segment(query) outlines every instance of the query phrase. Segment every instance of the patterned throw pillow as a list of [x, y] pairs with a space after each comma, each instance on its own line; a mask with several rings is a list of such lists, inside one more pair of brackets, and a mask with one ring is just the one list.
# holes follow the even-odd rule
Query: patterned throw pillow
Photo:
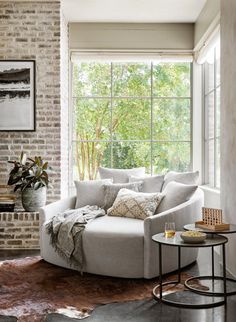
[[123, 188], [129, 189], [137, 192], [141, 190], [142, 186], [142, 182], [136, 182], [132, 183], [114, 184], [105, 184], [103, 185], [104, 189], [104, 193], [105, 195], [103, 207], [106, 210], [112, 206], [116, 198], [119, 191]]
[[115, 201], [112, 207], [108, 209], [107, 214], [111, 216], [127, 217], [132, 218], [144, 220], [146, 218], [155, 214], [156, 209], [161, 201], [162, 197], [162, 193], [145, 193], [132, 191], [124, 188], [119, 191], [119, 192]]

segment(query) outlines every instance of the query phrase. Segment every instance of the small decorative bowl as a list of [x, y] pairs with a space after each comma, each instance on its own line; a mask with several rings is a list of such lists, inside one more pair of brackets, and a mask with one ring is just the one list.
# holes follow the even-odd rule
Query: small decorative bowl
[[181, 233], [180, 236], [183, 240], [184, 242], [189, 243], [199, 243], [203, 242], [206, 238], [208, 236], [204, 233], [196, 231], [188, 231]]

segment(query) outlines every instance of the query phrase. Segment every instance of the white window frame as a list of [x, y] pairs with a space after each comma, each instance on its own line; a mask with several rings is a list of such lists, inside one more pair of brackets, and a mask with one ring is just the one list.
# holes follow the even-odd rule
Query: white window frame
[[[214, 83], [213, 88], [206, 92], [206, 84], [207, 62], [204, 62], [203, 67], [203, 109], [204, 121], [203, 119], [204, 125], [204, 184], [214, 189], [220, 190], [220, 188], [217, 184], [217, 147], [217, 142], [220, 138], [220, 136], [217, 136], [217, 92], [221, 87], [221, 82], [217, 85], [217, 70], [216, 47], [214, 47], [214, 64], [213, 62], [214, 68]], [[208, 111], [207, 98], [212, 94], [214, 94], [214, 134], [212, 138], [208, 138]], [[214, 171], [213, 186], [209, 182], [209, 142], [214, 140]]]

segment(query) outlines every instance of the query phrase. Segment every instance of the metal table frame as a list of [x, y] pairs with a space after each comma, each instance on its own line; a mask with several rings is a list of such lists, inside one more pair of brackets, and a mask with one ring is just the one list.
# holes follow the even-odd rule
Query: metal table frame
[[[153, 290], [153, 295], [155, 299], [162, 302], [172, 306], [190, 308], [209, 308], [219, 306], [227, 303], [227, 291], [226, 276], [225, 245], [228, 241], [227, 237], [220, 236], [226, 239], [218, 244], [211, 245], [203, 244], [202, 245], [198, 244], [197, 245], [184, 243], [181, 245], [170, 244], [158, 241], [154, 239], [153, 240], [158, 243], [159, 249], [159, 283]], [[223, 296], [223, 300], [212, 303], [203, 304], [181, 303], [174, 301], [169, 300], [163, 297], [163, 287], [170, 284], [179, 284], [181, 281], [181, 247], [190, 247], [194, 248], [195, 247], [199, 248], [204, 247], [211, 247], [214, 253], [214, 246], [221, 246], [222, 248], [223, 275], [223, 276], [219, 278], [223, 279], [223, 293], [217, 295], [218, 296]], [[166, 282], [163, 283], [162, 264], [162, 245], [177, 247], [178, 251], [178, 267], [177, 274], [178, 278], [176, 281]], [[201, 277], [192, 277], [185, 281], [184, 285], [191, 291], [207, 296], [217, 296], [213, 293], [208, 292], [207, 294], [203, 291], [197, 290], [193, 288], [188, 286], [186, 282], [195, 279], [201, 279]], [[214, 267], [212, 272], [214, 275]], [[218, 277], [213, 276], [217, 279]]]
[[[185, 286], [189, 289], [195, 292], [203, 295], [216, 296], [224, 296], [224, 292], [217, 292], [201, 291], [188, 284], [191, 281], [196, 279], [201, 280], [223, 280], [223, 276], [216, 276], [215, 273], [214, 249], [214, 247], [212, 247], [211, 256], [211, 262], [212, 274], [210, 275], [199, 276], [190, 278], [189, 279], [185, 281]], [[214, 231], [201, 228], [195, 228], [195, 224], [184, 225], [184, 230], [194, 230], [206, 233], [207, 234], [212, 238], [216, 235], [222, 235], [236, 233], [236, 225], [230, 225], [230, 229], [228, 230], [218, 231]], [[229, 291], [227, 292], [227, 296], [234, 295], [236, 294], [236, 290], [234, 291]], [[228, 281], [236, 283], [236, 280], [232, 278], [226, 277], [226, 282]], [[223, 267], [226, 266], [226, 262], [224, 265], [222, 261]], [[222, 254], [222, 257], [225, 257], [225, 254]]]

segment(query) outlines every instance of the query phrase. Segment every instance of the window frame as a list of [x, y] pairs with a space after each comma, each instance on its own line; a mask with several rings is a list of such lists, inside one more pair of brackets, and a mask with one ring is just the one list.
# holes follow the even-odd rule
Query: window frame
[[[74, 110], [74, 100], [79, 98], [80, 99], [109, 99], [111, 103], [111, 114], [112, 116], [113, 104], [113, 99], [146, 99], [150, 100], [150, 115], [151, 113], [150, 122], [150, 130], [151, 134], [149, 140], [114, 140], [111, 132], [111, 136], [110, 140], [81, 140], [78, 142], [110, 142], [112, 145], [112, 142], [146, 142], [151, 143], [150, 154], [150, 174], [153, 175], [153, 161], [152, 163], [153, 155], [153, 143], [189, 143], [190, 151], [190, 156], [189, 171], [191, 171], [193, 167], [193, 62], [187, 61], [185, 62], [190, 64], [190, 92], [189, 96], [181, 97], [177, 96], [169, 97], [157, 96], [153, 95], [153, 66], [155, 62], [151, 61], [150, 76], [151, 80], [150, 89], [150, 96], [114, 96], [112, 90], [113, 92], [113, 76], [112, 67], [115, 62], [109, 61], [111, 68], [111, 96], [81, 96], [73, 97], [73, 62], [71, 62], [70, 67], [70, 106], [69, 111], [70, 115], [69, 120], [69, 130], [70, 134], [69, 151], [69, 191], [73, 190], [74, 186], [73, 183], [75, 179], [73, 177], [73, 145], [77, 140], [73, 140], [73, 136], [74, 128], [73, 130]], [[189, 140], [153, 140], [153, 112], [154, 100], [165, 100], [163, 99], [178, 100], [189, 100], [190, 112], [190, 135]], [[113, 153], [111, 153], [111, 166], [112, 162]], [[173, 63], [173, 61], [164, 61], [167, 63]], [[97, 61], [95, 59], [90, 62]]]
[[[208, 66], [207, 60], [203, 65], [203, 80], [202, 84], [203, 88], [203, 111], [204, 121], [203, 119], [204, 137], [203, 136], [204, 144], [204, 184], [208, 186], [213, 189], [220, 190], [220, 186], [217, 186], [217, 140], [220, 140], [221, 135], [217, 135], [217, 91], [221, 89], [221, 80], [217, 85], [217, 45], [214, 48], [214, 61], [213, 65], [214, 73], [214, 77], [213, 88], [207, 91], [206, 90], [206, 78], [209, 79], [209, 72], [206, 77], [207, 71]], [[209, 137], [209, 123], [208, 112], [209, 104], [206, 104], [207, 100], [211, 94], [213, 94], [214, 100], [214, 106], [213, 110], [214, 116], [214, 133], [213, 137]], [[210, 182], [209, 167], [209, 144], [212, 140], [214, 143], [214, 171], [213, 186]]]

